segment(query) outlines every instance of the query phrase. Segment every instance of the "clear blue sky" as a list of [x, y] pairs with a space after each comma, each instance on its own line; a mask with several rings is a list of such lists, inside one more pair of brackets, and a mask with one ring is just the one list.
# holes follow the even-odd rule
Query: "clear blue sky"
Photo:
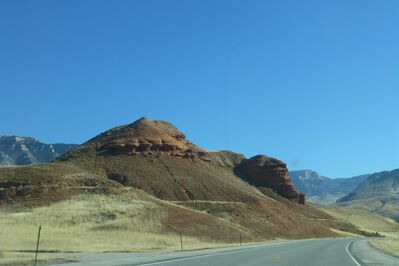
[[261, 153], [285, 160], [291, 170], [309, 168], [331, 177], [343, 177], [399, 167], [399, 1], [393, 0], [270, 1], [209, 1], [199, 0], [85, 1], [61, 0], [35, 1], [1, 0], [0, 5], [0, 69], [1, 113], [0, 134], [32, 136], [44, 142], [80, 143], [109, 128], [131, 122], [143, 116], [170, 121], [183, 131], [191, 141], [208, 150], [228, 149], [250, 156]]

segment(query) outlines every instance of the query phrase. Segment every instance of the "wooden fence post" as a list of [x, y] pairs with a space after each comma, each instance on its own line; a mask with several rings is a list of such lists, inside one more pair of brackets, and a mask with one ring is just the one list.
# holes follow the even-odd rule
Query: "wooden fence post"
[[41, 229], [41, 224], [39, 227], [37, 241], [35, 256], [34, 265], [38, 264], [37, 263], [37, 258], [39, 246], [40, 239]]
[[181, 232], [179, 232], [180, 237], [181, 251], [183, 251], [183, 240]]

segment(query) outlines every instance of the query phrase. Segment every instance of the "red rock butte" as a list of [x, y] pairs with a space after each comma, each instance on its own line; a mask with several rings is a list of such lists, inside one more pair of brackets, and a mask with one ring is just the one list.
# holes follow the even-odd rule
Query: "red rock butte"
[[162, 153], [187, 158], [198, 158], [205, 161], [210, 161], [209, 154], [204, 150], [191, 143], [186, 139], [185, 135], [174, 126], [167, 122], [159, 120], [154, 121], [148, 118], [144, 117], [128, 125], [123, 127], [116, 128], [105, 133], [102, 137], [100, 143], [99, 150], [111, 153], [112, 154], [130, 154], [130, 155]]
[[244, 178], [251, 184], [259, 188], [270, 188], [278, 194], [290, 200], [303, 204], [305, 203], [305, 195], [297, 190], [291, 181], [286, 164], [279, 160], [262, 155], [258, 155], [248, 159], [244, 159], [240, 164], [235, 167], [236, 174]]

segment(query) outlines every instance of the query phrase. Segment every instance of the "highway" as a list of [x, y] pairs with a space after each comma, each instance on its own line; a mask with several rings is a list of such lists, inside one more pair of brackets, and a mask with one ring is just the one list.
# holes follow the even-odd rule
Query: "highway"
[[113, 265], [128, 266], [181, 266], [185, 265], [192, 266], [265, 266], [270, 265], [293, 266], [346, 266], [387, 265], [392, 266], [394, 265], [399, 266], [399, 259], [389, 256], [377, 251], [369, 246], [365, 238], [347, 239], [335, 239], [301, 240], [275, 243], [261, 244], [218, 249], [181, 252], [137, 253], [115, 253], [93, 254], [84, 254], [66, 255], [69, 262], [55, 265], [62, 266]]

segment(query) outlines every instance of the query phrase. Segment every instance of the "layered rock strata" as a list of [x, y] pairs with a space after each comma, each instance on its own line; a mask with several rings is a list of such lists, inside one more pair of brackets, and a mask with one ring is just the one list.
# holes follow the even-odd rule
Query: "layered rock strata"
[[191, 159], [198, 158], [205, 161], [210, 161], [209, 155], [207, 152], [186, 140], [185, 135], [172, 125], [170, 123], [163, 121], [153, 121], [144, 117], [130, 125], [115, 131], [112, 135], [103, 139], [99, 150], [111, 153], [112, 154], [126, 154], [130, 155], [162, 153]]
[[258, 155], [251, 158], [243, 160], [240, 164], [235, 167], [235, 173], [254, 186], [259, 187], [271, 188], [275, 192], [285, 198], [303, 204], [305, 203], [305, 195], [297, 190], [292, 183], [289, 177], [287, 167], [285, 163], [279, 160], [262, 155]]

